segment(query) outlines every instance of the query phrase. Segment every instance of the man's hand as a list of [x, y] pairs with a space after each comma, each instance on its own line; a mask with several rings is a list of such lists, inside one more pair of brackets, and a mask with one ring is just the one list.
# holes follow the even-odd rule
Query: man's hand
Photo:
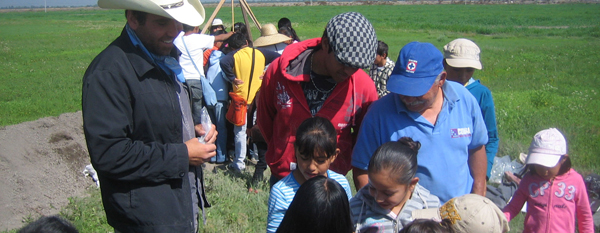
[[242, 84], [245, 82], [241, 79], [235, 78], [233, 82], [232, 81], [233, 85], [237, 87], [237, 86]]
[[207, 145], [208, 144], [214, 144], [214, 143], [216, 140], [218, 133], [216, 130], [216, 126], [213, 124], [210, 129], [209, 132], [205, 132], [201, 124], [196, 124], [195, 127], [196, 136], [205, 136], [204, 139]]
[[469, 157], [468, 161], [470, 173], [474, 180], [471, 193], [482, 195], [480, 196], [485, 196], [486, 192], [486, 183], [487, 161], [487, 157], [484, 145], [469, 151]]
[[210, 158], [216, 156], [216, 146], [214, 143], [210, 144], [203, 144], [199, 142], [197, 138], [193, 138], [185, 142], [188, 150], [189, 162], [190, 166], [198, 166], [210, 160]]
[[216, 156], [216, 147], [215, 143], [218, 133], [216, 130], [216, 127], [213, 123], [209, 132], [205, 132], [201, 124], [197, 124], [199, 125], [195, 125], [195, 129], [197, 136], [204, 136], [205, 144], [199, 142], [198, 138], [194, 138], [189, 140], [185, 142], [188, 150], [189, 164], [193, 166], [198, 166], [210, 160], [210, 158]]

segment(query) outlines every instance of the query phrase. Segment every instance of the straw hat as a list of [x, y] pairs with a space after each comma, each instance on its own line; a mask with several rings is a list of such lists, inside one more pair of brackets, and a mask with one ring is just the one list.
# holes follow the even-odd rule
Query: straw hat
[[199, 26], [204, 22], [205, 16], [205, 11], [200, 1], [198, 0], [98, 0], [98, 6], [107, 9], [117, 9], [136, 10], [174, 19], [184, 24], [192, 26]]
[[272, 24], [266, 24], [262, 26], [261, 31], [261, 36], [254, 41], [254, 46], [257, 47], [261, 47], [280, 43], [293, 39], [289, 37], [279, 33], [275, 26]]

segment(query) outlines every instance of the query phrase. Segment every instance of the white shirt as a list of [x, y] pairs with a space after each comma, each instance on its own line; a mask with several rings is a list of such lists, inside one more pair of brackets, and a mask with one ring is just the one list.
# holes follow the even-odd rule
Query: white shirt
[[[181, 51], [181, 53], [179, 61], [182, 68], [184, 76], [186, 80], [193, 79], [199, 80], [204, 75], [203, 64], [203, 53], [205, 49], [213, 48], [214, 44], [214, 36], [203, 34], [194, 33], [186, 36], [184, 36], [185, 32], [182, 31], [173, 41], [174, 45]], [[194, 63], [193, 64], [191, 58], [193, 58]], [[196, 68], [194, 65], [195, 62]]]

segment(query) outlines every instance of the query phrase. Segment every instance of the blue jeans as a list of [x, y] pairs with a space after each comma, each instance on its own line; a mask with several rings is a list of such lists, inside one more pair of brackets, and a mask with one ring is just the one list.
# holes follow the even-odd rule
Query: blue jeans
[[214, 108], [209, 108], [208, 110], [211, 117], [212, 122], [216, 125], [216, 129], [218, 133], [216, 144], [217, 148], [215, 157], [211, 158], [211, 162], [223, 163], [226, 159], [227, 148], [226, 150], [227, 140], [226, 115], [228, 104], [224, 101], [218, 101]]
[[241, 170], [245, 169], [245, 161], [247, 149], [247, 135], [246, 130], [248, 121], [245, 125], [239, 126], [234, 125], [234, 131], [235, 153], [235, 157], [233, 160], [233, 162], [237, 169]]

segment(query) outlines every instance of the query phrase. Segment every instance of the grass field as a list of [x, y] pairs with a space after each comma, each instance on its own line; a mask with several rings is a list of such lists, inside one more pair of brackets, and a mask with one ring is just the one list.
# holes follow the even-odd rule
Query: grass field
[[[491, 89], [495, 100], [500, 140], [499, 156], [508, 155], [514, 157], [526, 151], [532, 136], [543, 128], [556, 127], [563, 131], [569, 141], [569, 150], [575, 169], [584, 174], [593, 172], [600, 173], [600, 111], [600, 78], [597, 70], [600, 66], [600, 4], [565, 4], [561, 5], [389, 5], [355, 6], [255, 7], [251, 8], [262, 24], [275, 23], [282, 17], [290, 18], [301, 39], [320, 37], [329, 18], [339, 13], [355, 10], [365, 15], [374, 24], [379, 38], [390, 45], [390, 57], [395, 61], [401, 47], [412, 40], [431, 42], [439, 48], [455, 38], [464, 37], [474, 40], [482, 49], [481, 57], [484, 69], [475, 73], [475, 77]], [[82, 10], [78, 11], [24, 12], [0, 13], [0, 127], [81, 109], [81, 79], [89, 62], [119, 34], [124, 24], [124, 13], [120, 10]], [[257, 194], [247, 194], [245, 181], [252, 175], [234, 176], [219, 170], [215, 173], [207, 171], [208, 195], [214, 206], [208, 211], [208, 225], [203, 228], [203, 232], [264, 232], [266, 219], [267, 185]], [[92, 191], [90, 197], [82, 199], [75, 198], [63, 212], [83, 232], [109, 232], [100, 203], [98, 191]], [[231, 8], [223, 8], [218, 16], [227, 23], [231, 22]], [[522, 217], [511, 222], [512, 232], [520, 232]], [[236, 21], [242, 21], [241, 13], [236, 7]], [[259, 36], [258, 30], [253, 29], [254, 39]], [[206, 8], [208, 17], [214, 8]]]

